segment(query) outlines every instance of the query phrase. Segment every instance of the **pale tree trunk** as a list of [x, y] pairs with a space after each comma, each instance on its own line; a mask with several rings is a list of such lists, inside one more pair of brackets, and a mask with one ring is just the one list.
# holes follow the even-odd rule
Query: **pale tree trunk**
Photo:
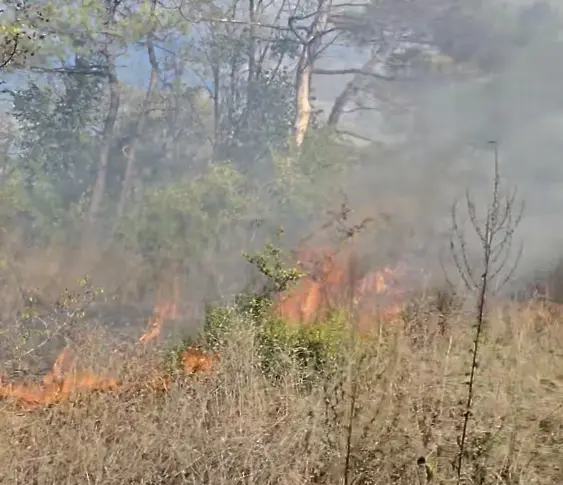
[[310, 100], [311, 88], [311, 79], [314, 65], [318, 52], [324, 31], [328, 21], [328, 17], [331, 1], [320, 0], [318, 7], [318, 12], [315, 18], [307, 32], [307, 37], [303, 38], [293, 29], [302, 45], [296, 76], [296, 114], [294, 124], [294, 132], [295, 142], [298, 147], [302, 145], [310, 123], [312, 109]]
[[220, 142], [221, 115], [220, 106], [220, 69], [218, 63], [212, 66], [213, 80], [213, 113], [214, 133], [213, 148], [214, 156], [216, 156], [219, 150]]
[[294, 129], [295, 137], [295, 142], [297, 146], [301, 146], [305, 137], [310, 122], [312, 107], [311, 109], [310, 96], [312, 65], [307, 46], [303, 46], [303, 50], [300, 57], [297, 70], [296, 101], [296, 113]]

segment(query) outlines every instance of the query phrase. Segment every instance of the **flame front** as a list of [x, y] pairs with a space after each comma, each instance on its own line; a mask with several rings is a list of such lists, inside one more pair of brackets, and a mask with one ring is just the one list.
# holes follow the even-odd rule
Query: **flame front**
[[88, 391], [103, 390], [109, 390], [117, 387], [118, 383], [115, 379], [100, 377], [90, 370], [79, 372], [73, 369], [73, 360], [70, 355], [70, 350], [67, 346], [58, 356], [50, 372], [44, 376], [41, 382], [0, 383], [0, 398], [13, 398], [26, 406], [55, 404], [67, 399], [75, 394]]
[[346, 299], [351, 297], [361, 321], [366, 322], [375, 318], [389, 320], [396, 318], [403, 308], [403, 297], [393, 287], [399, 271], [387, 267], [369, 273], [358, 281], [350, 281], [349, 276], [352, 272], [352, 261], [345, 255], [340, 257], [334, 252], [321, 250], [317, 253], [308, 251], [301, 255], [301, 264], [310, 274], [298, 282], [296, 286], [279, 297], [276, 307], [277, 312], [290, 323], [309, 323], [315, 320], [321, 320], [326, 317], [331, 308], [336, 308], [340, 304], [346, 304]]
[[[57, 357], [50, 371], [38, 382], [8, 382], [0, 376], [0, 398], [9, 398], [14, 400], [24, 408], [30, 410], [40, 406], [60, 403], [69, 399], [73, 396], [85, 392], [115, 390], [121, 392], [131, 390], [132, 386], [123, 386], [116, 378], [100, 376], [91, 370], [77, 371], [70, 347], [65, 347]], [[147, 330], [139, 339], [140, 343], [145, 344], [155, 339], [160, 335], [163, 325], [167, 319], [175, 319], [178, 315], [178, 290], [176, 285], [173, 285], [173, 299], [157, 299]], [[182, 371], [187, 375], [197, 373], [210, 373], [215, 367], [219, 360], [219, 356], [213, 353], [209, 353], [195, 347], [189, 347], [182, 352], [180, 358]], [[170, 376], [159, 372], [155, 372], [142, 382], [136, 382], [133, 387], [160, 391], [168, 389]]]
[[205, 352], [196, 346], [190, 346], [183, 351], [181, 355], [182, 370], [183, 370], [185, 374], [203, 373], [207, 374], [211, 373], [220, 359], [218, 354]]
[[145, 344], [156, 339], [160, 336], [166, 320], [179, 318], [178, 317], [179, 283], [177, 278], [174, 278], [171, 285], [172, 289], [172, 297], [166, 294], [166, 289], [161, 287], [157, 301], [153, 309], [153, 313], [149, 321], [147, 331], [140, 337], [139, 342]]
[[[280, 296], [276, 306], [278, 312], [290, 322], [303, 323], [326, 316], [329, 311], [349, 296], [349, 261], [338, 258], [335, 252], [324, 251], [320, 258], [313, 254], [309, 254], [310, 274], [302, 280], [290, 291]], [[0, 378], [0, 398], [11, 398], [28, 408], [62, 402], [79, 393], [98, 390], [126, 390], [115, 378], [101, 376], [90, 370], [77, 371], [70, 347], [65, 347], [57, 357], [50, 372], [39, 382], [5, 382]], [[394, 298], [392, 303], [374, 308], [369, 304], [373, 296], [382, 295], [392, 295], [391, 289], [395, 271], [388, 268], [370, 273], [353, 284], [353, 299], [359, 311], [360, 322], [371, 322], [375, 313], [379, 318], [392, 319], [401, 311], [402, 305], [400, 299]], [[146, 331], [139, 339], [140, 343], [145, 344], [159, 337], [166, 320], [178, 318], [178, 288], [175, 281], [172, 286], [172, 298], [161, 298], [166, 292], [160, 292]], [[211, 372], [219, 361], [219, 356], [214, 353], [208, 353], [196, 347], [189, 347], [183, 351], [180, 357], [182, 371], [186, 374]], [[169, 376], [157, 373], [143, 384], [154, 390], [166, 390], [169, 382]]]
[[149, 324], [146, 332], [139, 338], [139, 342], [145, 344], [159, 337], [162, 331], [164, 324], [167, 319], [177, 319], [177, 305], [174, 300], [168, 301], [164, 301], [158, 301], [154, 308], [153, 314], [149, 320]]

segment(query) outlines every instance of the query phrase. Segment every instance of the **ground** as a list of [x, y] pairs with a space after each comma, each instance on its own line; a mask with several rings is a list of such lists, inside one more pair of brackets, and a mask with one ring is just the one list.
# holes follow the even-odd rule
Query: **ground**
[[[113, 354], [90, 340], [90, 352], [83, 350], [79, 355], [99, 370], [119, 369], [122, 388], [75, 395], [62, 403], [25, 409], [12, 399], [2, 401], [0, 412], [0, 482], [5, 483], [35, 484], [215, 484], [219, 483], [270, 484], [365, 484], [388, 483], [455, 483], [463, 405], [467, 396], [466, 382], [473, 334], [470, 314], [451, 312], [444, 323], [433, 307], [420, 305], [406, 320], [375, 322], [373, 336], [341, 341], [344, 358], [327, 372], [305, 373], [290, 363], [272, 380], [257, 363], [262, 353], [257, 331], [240, 317], [231, 329], [217, 365], [209, 372], [192, 374], [169, 373], [166, 381], [154, 386], [162, 358], [155, 347], [133, 347]], [[463, 457], [461, 483], [502, 484], [560, 484], [563, 480], [560, 458], [563, 447], [563, 331], [557, 310], [546, 312], [537, 305], [516, 304], [490, 307], [478, 363], [474, 400]]]

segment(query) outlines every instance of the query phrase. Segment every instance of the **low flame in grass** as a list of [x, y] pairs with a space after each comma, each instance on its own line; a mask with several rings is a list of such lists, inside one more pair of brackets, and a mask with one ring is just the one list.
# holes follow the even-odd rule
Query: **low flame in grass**
[[41, 382], [4, 383], [0, 380], [0, 397], [15, 399], [26, 407], [37, 405], [46, 405], [55, 404], [68, 399], [72, 396], [84, 392], [102, 390], [110, 390], [117, 387], [118, 383], [115, 379], [102, 377], [91, 371], [83, 371], [79, 372], [74, 369], [68, 346], [58, 356], [50, 372], [46, 374]]
[[321, 249], [317, 252], [308, 250], [300, 252], [297, 264], [309, 274], [300, 280], [294, 287], [279, 296], [276, 305], [276, 311], [290, 323], [301, 323], [308, 322], [316, 318], [322, 318], [324, 311], [337, 295], [338, 290], [342, 285], [345, 275], [343, 266], [335, 263], [336, 255], [331, 250]]
[[181, 363], [183, 372], [188, 375], [196, 373], [200, 373], [209, 374], [214, 370], [220, 359], [219, 354], [204, 351], [196, 346], [190, 346], [184, 350], [181, 355]]
[[373, 271], [360, 278], [353, 278], [354, 264], [350, 255], [338, 255], [333, 251], [321, 250], [317, 251], [306, 251], [302, 253], [299, 263], [308, 273], [296, 286], [279, 296], [275, 310], [288, 321], [295, 323], [308, 323], [325, 318], [331, 309], [352, 301], [361, 321], [367, 321], [375, 318], [389, 320], [396, 318], [403, 309], [403, 297], [394, 287], [400, 270], [387, 267]]
[[178, 318], [179, 283], [177, 279], [174, 279], [172, 283], [172, 294], [164, 296], [166, 291], [161, 291], [153, 310], [153, 314], [149, 320], [147, 331], [140, 337], [139, 342], [145, 344], [156, 339], [160, 336], [166, 320]]
[[173, 300], [165, 300], [163, 301], [158, 301], [154, 308], [153, 313], [149, 321], [147, 331], [140, 337], [139, 342], [145, 344], [158, 338], [161, 334], [165, 321], [169, 319], [177, 319], [177, 303]]
[[[166, 391], [169, 387], [171, 380], [171, 376], [163, 372], [156, 372], [152, 373], [140, 382], [135, 382], [131, 385], [124, 385], [114, 378], [100, 376], [91, 370], [79, 371], [67, 369], [72, 365], [69, 349], [65, 348], [58, 356], [50, 372], [39, 382], [4, 382], [0, 378], [0, 398], [12, 399], [24, 409], [31, 410], [48, 405], [57, 404], [70, 399], [75, 396], [86, 392], [101, 391], [115, 391], [119, 393], [138, 390], [151, 391]], [[216, 367], [221, 359], [217, 354], [205, 351], [195, 346], [190, 346], [183, 351], [180, 357], [181, 364], [180, 369], [185, 375], [202, 374], [210, 374]]]
[[376, 293], [382, 293], [388, 290], [389, 286], [388, 279], [393, 276], [393, 272], [390, 268], [386, 267], [381, 270], [376, 272], [375, 277], [375, 282], [374, 289]]
[[[368, 304], [374, 295], [393, 295], [391, 283], [396, 272], [388, 268], [370, 273], [356, 281], [350, 278], [351, 262], [330, 251], [320, 253], [312, 252], [302, 254], [302, 266], [310, 273], [290, 291], [280, 297], [277, 303], [277, 309], [290, 322], [308, 322], [327, 314], [330, 309], [342, 302], [342, 297], [350, 296], [348, 288], [353, 288], [353, 299], [358, 309], [361, 321], [374, 315], [373, 308]], [[90, 370], [78, 370], [68, 346], [58, 356], [48, 374], [40, 382], [6, 382], [0, 378], [0, 398], [9, 398], [29, 409], [62, 402], [77, 394], [99, 390], [103, 391], [112, 390], [123, 392], [136, 388], [150, 389], [164, 392], [170, 384], [170, 376], [157, 371], [131, 386], [125, 386], [112, 377], [101, 376]], [[148, 323], [148, 328], [139, 339], [139, 343], [146, 344], [159, 338], [166, 320], [178, 318], [178, 284], [174, 281], [170, 292], [160, 292]], [[220, 359], [217, 354], [206, 352], [197, 346], [189, 346], [180, 355], [181, 370], [187, 375], [198, 373], [208, 374], [214, 370]], [[392, 318], [402, 309], [401, 301], [395, 301], [378, 309], [377, 315], [381, 318]]]
[[[403, 272], [400, 267], [395, 268], [385, 267], [369, 274], [360, 280], [357, 290], [361, 320], [365, 320], [374, 317], [384, 321], [391, 321], [397, 318], [404, 309], [404, 294], [397, 289], [397, 280], [399, 280]], [[382, 297], [382, 301], [377, 300]]]
[[[277, 303], [277, 310], [291, 322], [308, 322], [326, 315], [329, 310], [352, 296], [360, 317], [360, 321], [369, 321], [376, 313], [379, 318], [392, 319], [402, 310], [402, 302], [395, 298], [392, 303], [374, 308], [371, 304], [372, 297], [393, 295], [392, 282], [396, 272], [388, 268], [372, 272], [358, 280], [350, 279], [351, 261], [340, 257], [335, 252], [325, 251], [319, 258], [316, 253], [303, 254], [303, 267], [311, 273], [299, 282], [296, 287], [280, 297]], [[39, 382], [8, 383], [0, 379], [0, 398], [11, 398], [28, 407], [59, 403], [78, 393], [99, 390], [128, 390], [113, 378], [100, 376], [90, 370], [77, 371], [69, 348], [65, 348], [57, 358], [50, 372]], [[178, 285], [173, 283], [172, 291], [167, 298], [158, 297], [146, 331], [138, 340], [142, 345], [159, 338], [166, 320], [178, 318]], [[191, 346], [184, 350], [180, 357], [181, 369], [184, 374], [209, 373], [215, 368], [220, 359], [217, 354], [205, 352], [199, 347]], [[170, 377], [156, 372], [150, 379], [140, 385], [157, 390], [167, 390]]]
[[[29, 410], [46, 405], [56, 404], [67, 400], [74, 396], [85, 392], [114, 390], [120, 392], [125, 392], [137, 389], [160, 391], [166, 391], [170, 383], [170, 375], [156, 371], [144, 381], [125, 386], [114, 378], [101, 376], [91, 370], [77, 371], [70, 349], [66, 346], [57, 357], [50, 371], [39, 382], [9, 382], [0, 376], [0, 399], [12, 399], [24, 408]], [[187, 375], [198, 373], [209, 373], [214, 370], [219, 360], [219, 355], [212, 353], [208, 353], [197, 347], [192, 346], [185, 349], [181, 355], [181, 370]], [[174, 319], [178, 317], [177, 298], [170, 300], [157, 300], [146, 332], [140, 337], [139, 342], [145, 344], [155, 339], [160, 335], [163, 325], [167, 319]]]

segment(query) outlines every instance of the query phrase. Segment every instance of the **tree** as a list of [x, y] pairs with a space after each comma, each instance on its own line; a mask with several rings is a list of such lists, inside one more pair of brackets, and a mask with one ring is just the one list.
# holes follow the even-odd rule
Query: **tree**
[[11, 0], [3, 2], [4, 7], [0, 12], [0, 69], [20, 67], [25, 64], [29, 57], [34, 56], [39, 46], [38, 41], [45, 38], [45, 34], [41, 29], [48, 21], [44, 8], [30, 5], [26, 2]]
[[157, 87], [159, 72], [159, 67], [155, 49], [156, 11], [156, 0], [152, 0], [148, 20], [149, 24], [148, 31], [146, 38], [146, 45], [147, 53], [151, 69], [147, 90], [141, 106], [141, 111], [127, 143], [123, 148], [126, 159], [126, 164], [122, 188], [117, 207], [117, 219], [122, 217], [126, 202], [133, 183], [134, 169], [139, 142], [139, 138], [142, 134], [148, 117], [148, 111], [150, 107], [154, 91]]
[[246, 4], [236, 1], [221, 7], [215, 6], [213, 15], [189, 18], [181, 6], [180, 11], [187, 19], [196, 23], [199, 38], [186, 58], [187, 66], [198, 65], [197, 75], [202, 81], [203, 87], [208, 93], [213, 106], [213, 148], [215, 160], [231, 160], [246, 173], [255, 168], [258, 161], [269, 160], [269, 151], [285, 147], [289, 130], [294, 117], [294, 104], [295, 94], [291, 64], [298, 54], [297, 45], [284, 23], [288, 11], [295, 8], [289, 0], [271, 3], [251, 0]]
[[[456, 73], [455, 66], [472, 61], [486, 46], [488, 54], [495, 50], [494, 32], [480, 15], [479, 7], [473, 2], [452, 2], [440, 0], [429, 0], [419, 3], [384, 0], [350, 8], [334, 17], [333, 21], [344, 34], [348, 41], [367, 51], [363, 65], [358, 68], [353, 67], [335, 70], [329, 69], [318, 69], [314, 71], [317, 75], [330, 76], [351, 75], [351, 79], [334, 101], [328, 117], [328, 125], [335, 131], [345, 112], [347, 105], [355, 103], [356, 111], [374, 109], [403, 113], [407, 113], [409, 104], [400, 98], [416, 88], [417, 82], [436, 81], [436, 75], [444, 79]], [[365, 98], [373, 99], [372, 103], [366, 103]]]
[[[83, 75], [64, 75], [59, 82], [52, 82], [46, 87], [41, 87], [33, 81], [28, 88], [13, 92], [14, 109], [13, 114], [23, 129], [18, 144], [20, 161], [17, 166], [26, 172], [27, 186], [32, 186], [38, 171], [47, 174], [66, 204], [76, 202], [84, 193], [92, 182], [89, 176], [93, 168], [93, 132], [99, 125], [99, 105], [102, 101], [104, 92], [103, 82], [100, 78]], [[88, 59], [75, 55], [75, 68], [84, 68], [98, 61], [94, 58]]]
[[[84, 195], [92, 184], [97, 148], [95, 132], [101, 125], [99, 107], [104, 95], [104, 84], [102, 78], [83, 75], [65, 75], [43, 86], [33, 82], [26, 88], [11, 92], [14, 105], [12, 113], [20, 128], [15, 141], [15, 155], [10, 167], [11, 178], [17, 177], [22, 180], [31, 213], [40, 214], [63, 221], [65, 213], [82, 201]], [[98, 61], [95, 57], [88, 59], [75, 55], [75, 68], [84, 68]]]
[[104, 61], [109, 91], [109, 104], [103, 125], [96, 180], [92, 189], [89, 211], [89, 224], [94, 222], [100, 210], [105, 191], [110, 151], [120, 104], [120, 88], [118, 80], [116, 62], [116, 51], [117, 47], [112, 40], [112, 30], [116, 29], [117, 15], [117, 9], [121, 2], [118, 0], [103, 0], [103, 25], [108, 31], [102, 34], [101, 51]]

